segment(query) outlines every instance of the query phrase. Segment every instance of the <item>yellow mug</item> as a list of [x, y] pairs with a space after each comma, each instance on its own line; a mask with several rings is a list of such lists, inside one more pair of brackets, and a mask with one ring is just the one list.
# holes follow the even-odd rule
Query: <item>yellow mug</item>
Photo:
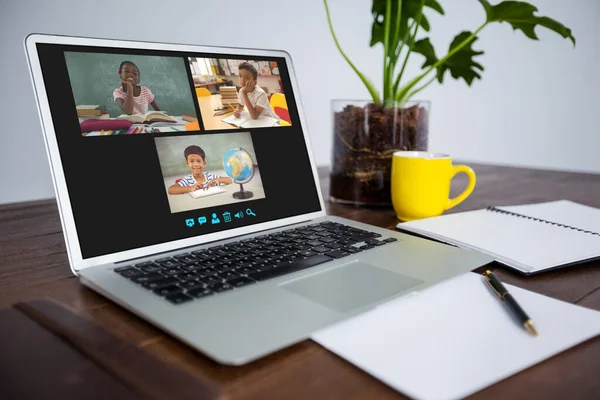
[[[398, 151], [393, 154], [391, 181], [392, 204], [399, 220], [408, 221], [424, 218], [438, 216], [465, 200], [473, 192], [476, 182], [476, 177], [474, 171], [466, 165], [452, 165], [452, 160], [449, 155], [436, 153], [412, 151]], [[460, 172], [468, 174], [469, 180], [467, 188], [457, 197], [450, 199], [450, 183], [453, 177]]]

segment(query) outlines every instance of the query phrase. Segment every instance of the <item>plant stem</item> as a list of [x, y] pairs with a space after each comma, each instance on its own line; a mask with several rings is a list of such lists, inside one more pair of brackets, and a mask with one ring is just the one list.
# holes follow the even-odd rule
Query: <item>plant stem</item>
[[[402, 42], [405, 44], [408, 38], [410, 31], [412, 31], [413, 27], [415, 26], [416, 22], [414, 19], [408, 30], [407, 30]], [[402, 76], [398, 75], [395, 81], [393, 86], [393, 90], [394, 98], [399, 86], [401, 77]], [[399, 50], [395, 56], [395, 63], [399, 59], [401, 51], [401, 47], [400, 46]]]
[[435, 76], [434, 76], [427, 82], [420, 87], [412, 91], [407, 95], [407, 99], [411, 98], [413, 96], [417, 93], [418, 93], [424, 89], [432, 83], [437, 79], [437, 75]]
[[343, 51], [338, 41], [333, 28], [329, 11], [327, 0], [324, 0], [328, 24], [335, 43], [338, 49], [344, 58], [359, 77], [367, 88], [375, 104], [381, 104], [381, 99], [380, 101], [379, 95], [373, 85], [366, 76], [359, 71]]
[[424, 73], [418, 76], [408, 83], [396, 96], [396, 101], [400, 101], [405, 102], [408, 98], [407, 93], [421, 80], [434, 69], [440, 66], [456, 53], [469, 43], [487, 24], [487, 21], [478, 28], [478, 29], [462, 42], [454, 48], [445, 56], [427, 69]]
[[402, 7], [402, 0], [398, 0], [396, 16], [396, 21], [394, 37], [392, 45], [390, 48], [390, 61], [387, 68], [387, 81], [390, 86], [387, 96], [384, 96], [385, 105], [391, 107], [394, 105], [394, 98], [396, 87], [392, 84], [393, 80], [393, 76], [400, 53], [406, 39], [406, 36], [401, 44], [400, 42], [399, 44], [401, 23]]
[[401, 80], [401, 78], [405, 70], [408, 60], [413, 48], [416, 37], [417, 32], [421, 21], [425, 0], [421, 0], [421, 4], [419, 14], [418, 13], [411, 42], [402, 67], [400, 72], [397, 77], [394, 86], [394, 91], [393, 95], [395, 96], [397, 88]]
[[385, 20], [384, 41], [384, 55], [383, 78], [384, 82], [383, 86], [383, 91], [384, 101], [387, 101], [390, 91], [390, 85], [389, 78], [390, 76], [388, 72], [390, 61], [389, 51], [390, 45], [390, 38], [391, 16], [391, 0], [386, 0]]

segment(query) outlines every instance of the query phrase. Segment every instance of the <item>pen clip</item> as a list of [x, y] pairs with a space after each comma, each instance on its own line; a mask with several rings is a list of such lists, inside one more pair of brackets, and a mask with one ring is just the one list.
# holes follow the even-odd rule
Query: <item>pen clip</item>
[[494, 294], [500, 299], [502, 299], [502, 295], [497, 291], [491, 283], [490, 279], [486, 276], [484, 276], [485, 281]]

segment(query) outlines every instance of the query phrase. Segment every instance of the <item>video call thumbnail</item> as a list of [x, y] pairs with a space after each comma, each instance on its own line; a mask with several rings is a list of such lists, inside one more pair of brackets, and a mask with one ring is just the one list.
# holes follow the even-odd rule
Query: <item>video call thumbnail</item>
[[273, 61], [263, 61], [190, 57], [189, 61], [204, 126], [206, 130], [291, 126], [291, 120], [277, 62]]
[[188, 130], [198, 131], [198, 120], [185, 63], [185, 58], [136, 55], [75, 52], [64, 52], [82, 135], [87, 136], [172, 132], [182, 132]]
[[265, 193], [250, 132], [234, 132], [234, 133], [157, 137], [155, 141], [165, 188], [171, 212], [175, 213], [265, 198]]

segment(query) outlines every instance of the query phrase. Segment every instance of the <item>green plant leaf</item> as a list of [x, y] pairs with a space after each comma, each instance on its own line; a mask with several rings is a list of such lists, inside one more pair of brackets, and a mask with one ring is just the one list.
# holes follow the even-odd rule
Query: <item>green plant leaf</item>
[[[458, 79], [463, 78], [469, 86], [475, 78], [481, 79], [479, 72], [484, 70], [484, 67], [473, 59], [473, 57], [484, 54], [484, 52], [475, 50], [472, 47], [473, 43], [479, 38], [475, 37], [469, 41], [470, 42], [458, 51], [442, 64], [438, 68], [437, 73], [438, 81], [442, 84], [445, 73], [448, 69], [454, 79]], [[467, 39], [473, 34], [468, 31], [464, 31], [456, 36], [450, 45], [449, 52]]]
[[416, 41], [414, 45], [412, 51], [419, 54], [423, 55], [425, 57], [425, 61], [422, 67], [423, 69], [427, 67], [435, 64], [438, 60], [434, 50], [433, 46], [430, 42], [429, 38], [426, 38]]
[[[446, 71], [450, 71], [452, 77], [456, 79], [463, 78], [470, 86], [475, 78], [481, 79], [479, 72], [484, 70], [483, 66], [475, 61], [473, 57], [483, 54], [483, 51], [477, 51], [472, 48], [473, 43], [478, 39], [475, 37], [466, 45], [438, 67], [436, 72], [438, 81], [443, 84], [444, 75]], [[413, 52], [419, 53], [425, 57], [425, 61], [422, 66], [423, 69], [433, 65], [438, 61], [433, 45], [430, 42], [429, 37], [416, 42], [413, 48]], [[468, 39], [472, 32], [465, 31], [456, 36], [450, 45], [449, 52], [461, 43]]]
[[514, 30], [520, 30], [528, 37], [534, 40], [539, 40], [539, 39], [534, 29], [539, 25], [557, 33], [564, 38], [569, 38], [575, 46], [576, 40], [572, 33], [571, 29], [551, 18], [543, 16], [536, 16], [533, 14], [539, 10], [536, 7], [526, 2], [512, 1], [505, 1], [493, 6], [486, 0], [479, 0], [485, 10], [486, 14], [487, 22], [507, 22], [512, 25]]
[[[397, 47], [405, 37], [410, 38], [408, 32], [410, 23], [416, 20], [420, 10], [421, 4], [421, 0], [402, 0], [402, 11], [399, 32], [400, 43], [395, 43], [389, 49], [389, 57], [395, 53]], [[370, 45], [371, 47], [379, 43], [384, 44], [385, 30], [386, 0], [373, 0], [372, 7], [373, 24], [372, 25], [372, 33]], [[429, 8], [443, 15], [445, 12], [437, 0], [426, 0], [424, 6]], [[391, 13], [392, 17], [391, 21], [390, 32], [396, 32], [396, 25], [395, 17], [398, 5], [398, 1], [393, 1]], [[422, 15], [419, 26], [426, 31], [430, 31], [430, 25], [425, 15]]]

